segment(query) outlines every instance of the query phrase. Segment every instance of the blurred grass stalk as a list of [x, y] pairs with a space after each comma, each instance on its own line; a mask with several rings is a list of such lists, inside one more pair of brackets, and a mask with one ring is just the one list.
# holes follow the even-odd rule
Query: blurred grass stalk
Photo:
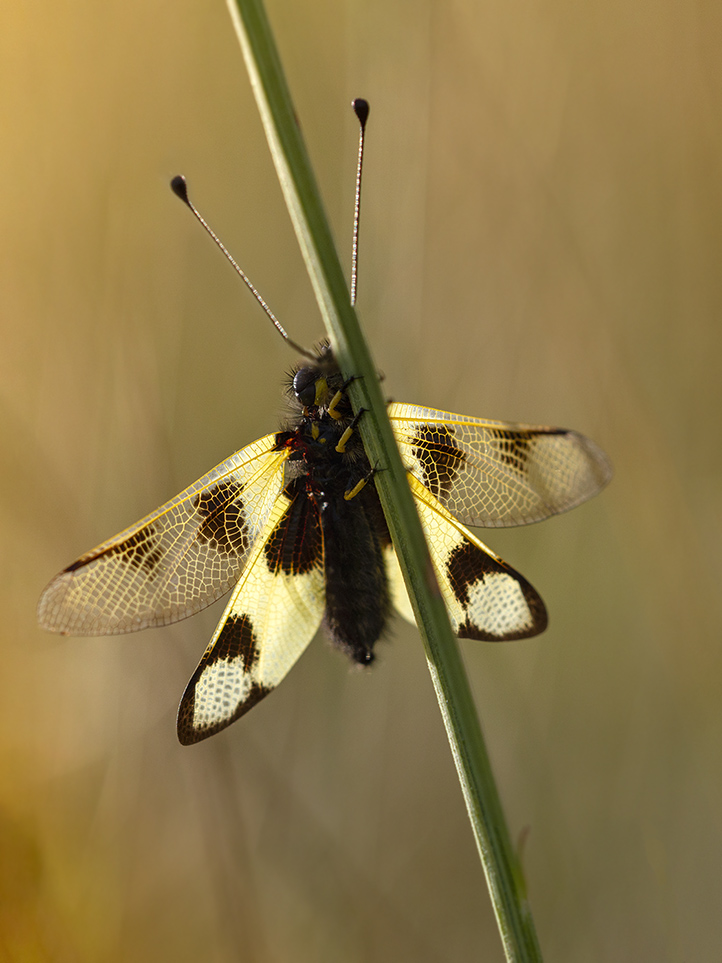
[[354, 409], [368, 409], [359, 426], [371, 463], [385, 466], [375, 479], [426, 649], [427, 659], [492, 899], [507, 959], [516, 963], [542, 959], [527, 899], [522, 872], [508, 833], [465, 670], [431, 566], [426, 544], [388, 418], [376, 371], [355, 315], [296, 118], [275, 43], [261, 0], [227, 0], [231, 17], [238, 35], [276, 169], [336, 359], [345, 375], [357, 376], [349, 390]]

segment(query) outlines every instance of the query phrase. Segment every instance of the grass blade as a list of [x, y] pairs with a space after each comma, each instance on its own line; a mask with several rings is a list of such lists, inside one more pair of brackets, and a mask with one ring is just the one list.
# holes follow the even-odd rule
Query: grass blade
[[261, 0], [228, 0], [229, 10], [238, 35], [276, 169], [334, 353], [345, 375], [352, 373], [358, 377], [348, 390], [355, 409], [368, 409], [359, 426], [371, 463], [385, 467], [375, 480], [411, 598], [478, 849], [485, 872], [507, 960], [523, 963], [542, 960], [528, 903], [520, 865], [512, 847], [465, 670], [432, 569], [425, 541], [387, 415], [375, 367], [350, 302], [349, 293], [297, 121], [272, 33]]

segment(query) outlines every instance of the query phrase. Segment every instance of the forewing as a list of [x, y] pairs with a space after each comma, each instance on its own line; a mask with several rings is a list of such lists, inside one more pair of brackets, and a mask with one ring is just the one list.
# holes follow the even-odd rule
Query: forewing
[[387, 411], [405, 464], [412, 473], [451, 514], [466, 524], [487, 527], [505, 527], [535, 522], [572, 508], [599, 492], [612, 476], [611, 465], [605, 453], [591, 440], [576, 432], [557, 428], [489, 421], [411, 405], [393, 403]]
[[274, 451], [275, 435], [268, 435], [231, 456], [172, 500], [130, 528], [88, 552], [54, 578], [45, 589], [38, 606], [38, 619], [43, 628], [66, 634], [101, 635], [121, 633], [173, 622], [194, 614], [226, 593], [237, 579], [260, 532], [267, 530], [268, 520], [284, 485], [284, 464], [289, 449]]
[[319, 627], [325, 606], [323, 542], [317, 508], [302, 494], [293, 497], [284, 492], [277, 499], [210, 643], [190, 681], [180, 703], [177, 725], [179, 741], [185, 745], [200, 741], [225, 728], [250, 709], [279, 683], [302, 653]]
[[547, 625], [547, 615], [543, 601], [531, 585], [452, 517], [434, 496], [412, 476], [408, 476], [441, 591], [445, 600], [454, 632], [460, 637], [488, 641], [506, 641], [533, 636], [543, 632]]

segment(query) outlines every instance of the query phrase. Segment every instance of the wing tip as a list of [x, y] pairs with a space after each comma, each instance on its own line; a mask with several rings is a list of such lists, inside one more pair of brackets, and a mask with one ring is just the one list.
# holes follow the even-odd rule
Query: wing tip
[[208, 721], [196, 722], [196, 683], [203, 665], [202, 661], [188, 685], [178, 708], [176, 730], [179, 743], [183, 746], [190, 746], [203, 741], [227, 728], [245, 714], [273, 690], [276, 686], [266, 686], [253, 681], [244, 699], [231, 711], [217, 715], [215, 719], [207, 712], [206, 714]]
[[65, 570], [53, 578], [46, 586], [39, 597], [36, 609], [36, 616], [39, 626], [46, 631], [62, 634], [69, 634], [70, 629], [67, 620], [67, 613], [63, 616], [63, 603], [70, 579]]
[[495, 632], [489, 629], [485, 629], [473, 623], [468, 612], [465, 621], [457, 626], [456, 633], [459, 638], [496, 643], [522, 640], [539, 636], [548, 629], [549, 621], [547, 609], [542, 599], [529, 583], [523, 585], [521, 581], [522, 576], [518, 576], [527, 603], [530, 620], [519, 622], [519, 628]]

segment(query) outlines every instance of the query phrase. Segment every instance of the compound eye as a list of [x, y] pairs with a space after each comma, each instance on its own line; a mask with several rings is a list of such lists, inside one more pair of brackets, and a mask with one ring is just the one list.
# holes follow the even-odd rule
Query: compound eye
[[295, 374], [293, 378], [293, 390], [300, 403], [305, 407], [309, 407], [316, 404], [317, 384], [319, 377], [318, 369], [308, 366], [303, 366]]

